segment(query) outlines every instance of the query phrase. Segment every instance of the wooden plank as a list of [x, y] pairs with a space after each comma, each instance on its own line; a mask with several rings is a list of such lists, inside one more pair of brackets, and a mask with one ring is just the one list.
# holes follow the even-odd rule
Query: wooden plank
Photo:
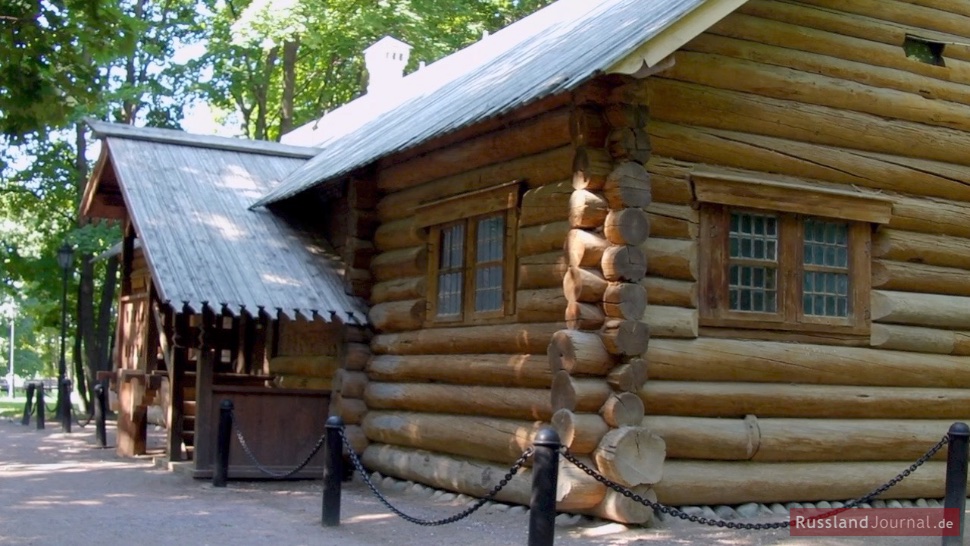
[[216, 438], [215, 434], [218, 423], [213, 420], [213, 411], [218, 412], [218, 401], [213, 400], [214, 394], [213, 389], [214, 371], [214, 355], [211, 349], [202, 349], [196, 362], [195, 383], [196, 416], [194, 423], [194, 441], [193, 464], [196, 471], [211, 468], [214, 463]]

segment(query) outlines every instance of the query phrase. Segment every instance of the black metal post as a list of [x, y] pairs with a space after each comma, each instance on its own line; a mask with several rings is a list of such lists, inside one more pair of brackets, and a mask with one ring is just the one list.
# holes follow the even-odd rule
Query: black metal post
[[[66, 377], [63, 381], [63, 392], [64, 399], [62, 421], [62, 427], [65, 433], [72, 433], [73, 411], [71, 400], [71, 395], [73, 388], [73, 384], [71, 380]], [[58, 396], [61, 396], [60, 390]]]
[[959, 534], [954, 536], [942, 536], [942, 546], [958, 546], [963, 544], [965, 511], [966, 507], [968, 464], [968, 440], [970, 440], [970, 428], [966, 423], [956, 422], [948, 430], [948, 452], [946, 472], [946, 489], [944, 503], [944, 509], [954, 509], [959, 511]]
[[36, 382], [30, 381], [25, 384], [26, 398], [21, 424], [25, 426], [29, 424], [29, 421], [32, 410], [32, 406], [35, 387], [36, 389]]
[[36, 401], [35, 405], [36, 419], [36, 426], [37, 430], [45, 429], [45, 389], [44, 385], [41, 381], [36, 388]]
[[552, 427], [543, 427], [536, 436], [534, 443], [532, 493], [530, 507], [529, 538], [528, 546], [550, 546], [554, 545], [556, 509], [556, 495], [558, 476], [558, 462], [561, 445], [560, 437]]
[[323, 478], [324, 482], [322, 514], [322, 525], [326, 527], [338, 526], [340, 518], [341, 491], [343, 474], [343, 442], [340, 433], [344, 426], [342, 418], [338, 416], [332, 416], [327, 419], [325, 427], [326, 433], [325, 461]]
[[100, 448], [107, 448], [106, 424], [107, 402], [107, 395], [104, 383], [99, 383], [94, 387], [95, 399], [95, 406], [94, 404], [96, 427], [96, 440]]
[[215, 487], [225, 487], [227, 482], [233, 414], [234, 405], [232, 401], [228, 399], [224, 399], [220, 405], [220, 409], [216, 450], [216, 462], [212, 485]]

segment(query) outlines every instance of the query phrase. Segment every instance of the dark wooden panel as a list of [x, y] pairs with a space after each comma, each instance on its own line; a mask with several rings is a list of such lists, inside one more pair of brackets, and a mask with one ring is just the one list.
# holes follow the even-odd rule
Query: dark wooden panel
[[[212, 389], [212, 402], [206, 417], [210, 425], [206, 437], [196, 437], [197, 453], [195, 478], [208, 478], [213, 476], [216, 436], [220, 402], [225, 399], [233, 400], [235, 421], [243, 432], [248, 445], [262, 465], [277, 473], [288, 472], [304, 460], [324, 433], [330, 397], [328, 392], [250, 387], [217, 386]], [[239, 444], [234, 426], [230, 449], [229, 478], [270, 478], [257, 469]], [[323, 451], [322, 448], [295, 478], [321, 478], [323, 469]], [[199, 449], [202, 443], [206, 443], [207, 449]]]

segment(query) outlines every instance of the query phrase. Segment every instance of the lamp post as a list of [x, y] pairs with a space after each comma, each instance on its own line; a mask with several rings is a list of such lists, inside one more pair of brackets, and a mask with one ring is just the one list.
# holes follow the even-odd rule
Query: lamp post
[[63, 285], [61, 305], [60, 355], [58, 365], [58, 400], [57, 404], [58, 414], [64, 431], [70, 433], [71, 429], [70, 393], [66, 380], [66, 360], [65, 353], [67, 314], [67, 299], [68, 277], [73, 261], [73, 249], [71, 245], [65, 242], [57, 251], [57, 261], [63, 272]]

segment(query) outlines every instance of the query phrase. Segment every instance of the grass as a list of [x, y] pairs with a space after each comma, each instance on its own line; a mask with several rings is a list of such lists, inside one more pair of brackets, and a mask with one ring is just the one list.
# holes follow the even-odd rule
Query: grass
[[7, 418], [22, 417], [24, 405], [26, 399], [22, 397], [8, 398], [5, 394], [0, 397], [0, 418]]

